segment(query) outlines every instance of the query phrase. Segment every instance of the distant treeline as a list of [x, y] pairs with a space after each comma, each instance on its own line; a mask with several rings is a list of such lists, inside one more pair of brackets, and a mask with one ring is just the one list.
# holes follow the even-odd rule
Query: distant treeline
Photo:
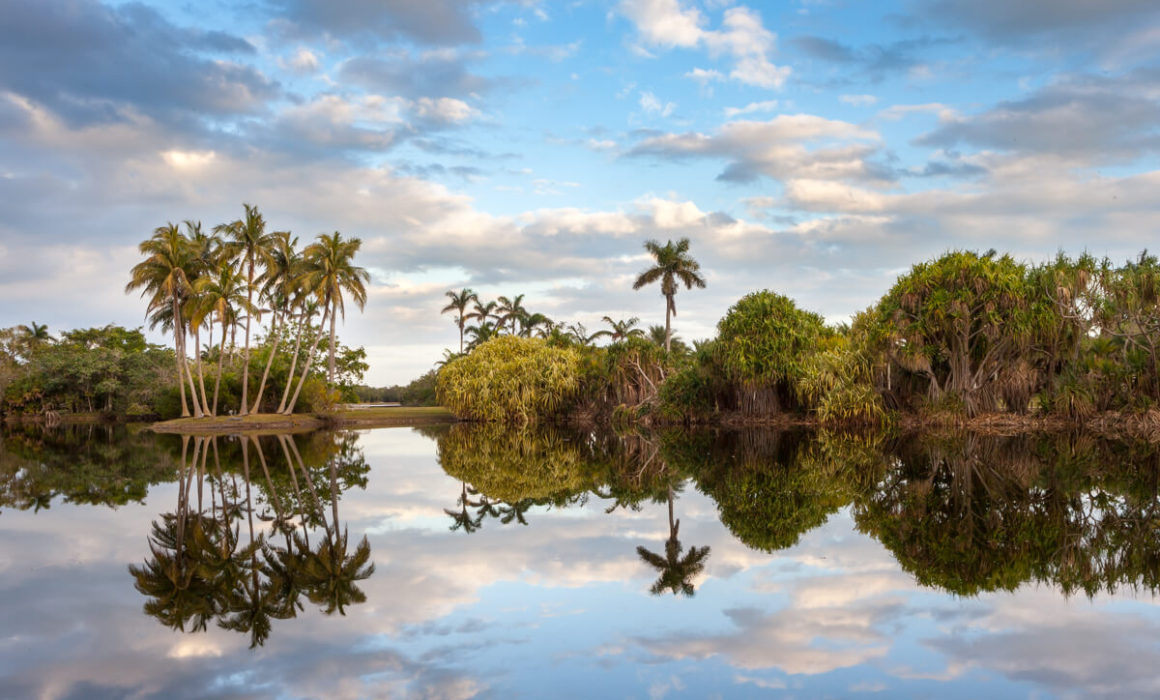
[[549, 332], [544, 339], [501, 335], [446, 363], [437, 378], [440, 402], [469, 419], [529, 421], [581, 416], [638, 421], [693, 423], [798, 416], [829, 423], [880, 423], [901, 414], [974, 416], [993, 413], [1054, 415], [1078, 421], [1107, 410], [1143, 413], [1160, 406], [1160, 263], [1146, 252], [1121, 265], [1086, 255], [1031, 265], [994, 252], [954, 251], [911, 267], [880, 300], [843, 326], [827, 326], [820, 315], [800, 309], [790, 298], [766, 289], [741, 298], [718, 323], [716, 338], [667, 351], [658, 343], [637, 335], [620, 338], [605, 347], [594, 347], [565, 334]]
[[436, 391], [436, 382], [437, 370], [433, 369], [406, 385], [396, 385], [388, 387], [380, 387], [358, 386], [353, 389], [359, 401], [365, 403], [398, 403], [409, 406], [437, 406]]

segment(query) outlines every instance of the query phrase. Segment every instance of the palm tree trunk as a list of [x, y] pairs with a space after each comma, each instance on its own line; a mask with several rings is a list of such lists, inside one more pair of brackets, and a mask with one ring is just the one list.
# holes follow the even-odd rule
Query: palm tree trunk
[[671, 334], [671, 312], [674, 305], [672, 297], [666, 294], [666, 313], [665, 336], [665, 348], [666, 354], [670, 352]]
[[[328, 358], [328, 372], [327, 387], [333, 386], [334, 382], [336, 349], [335, 345], [336, 337], [336, 314], [332, 310], [330, 317], [329, 339]], [[332, 299], [331, 305], [333, 308], [334, 302]]]
[[270, 332], [274, 337], [274, 342], [271, 349], [253, 405], [251, 409], [251, 413], [258, 413], [264, 390], [272, 363], [276, 354], [280, 340], [280, 336], [277, 332], [278, 320], [278, 313], [275, 312], [272, 319]]
[[[312, 346], [307, 356], [307, 361], [295, 391], [289, 404], [283, 413], [286, 415], [292, 414], [296, 405], [299, 396], [312, 365], [313, 359], [323, 335], [319, 333]], [[320, 325], [325, 325], [330, 311], [328, 306]]]
[[179, 312], [178, 299], [175, 293], [172, 298], [172, 305], [174, 317], [173, 322], [173, 328], [175, 348], [175, 356], [178, 382], [182, 407], [182, 417], [186, 417], [190, 416], [184, 385], [183, 364], [182, 350], [180, 336]]
[[254, 263], [251, 255], [248, 264], [248, 286], [245, 333], [245, 352], [243, 370], [242, 395], [240, 410], [240, 415], [246, 415], [248, 406], [248, 374], [250, 358], [250, 338], [251, 318], [253, 314], [252, 305], [254, 274]]
[[300, 353], [302, 337], [308, 316], [303, 312], [303, 318], [298, 325], [298, 330], [296, 334], [295, 347], [291, 365], [287, 376], [286, 385], [276, 413], [282, 414], [284, 410], [289, 397]]
[[217, 374], [215, 382], [213, 405], [211, 415], [217, 415], [220, 384], [223, 371], [223, 363], [225, 354], [224, 350], [227, 337], [223, 321], [222, 335], [219, 350], [219, 360], [217, 370]]
[[209, 405], [206, 392], [201, 357], [200, 333], [198, 328], [194, 332], [195, 340], [195, 353], [199, 387], [202, 407], [205, 414], [209, 415]]

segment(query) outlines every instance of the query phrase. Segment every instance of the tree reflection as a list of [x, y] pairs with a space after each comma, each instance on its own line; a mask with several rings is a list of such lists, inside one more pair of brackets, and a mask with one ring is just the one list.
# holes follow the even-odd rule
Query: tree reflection
[[966, 435], [947, 438], [908, 441], [895, 448], [897, 466], [855, 506], [858, 528], [878, 538], [921, 583], [966, 596], [994, 590], [1012, 590], [1031, 580], [1057, 585], [1066, 593], [1112, 591], [1124, 585], [1156, 591], [1160, 582], [1160, 480], [1160, 448], [1144, 443], [1116, 443], [1069, 435], [1005, 437]]
[[[147, 598], [144, 611], [172, 629], [203, 632], [212, 620], [220, 627], [249, 635], [251, 648], [265, 644], [275, 621], [293, 618], [303, 609], [302, 596], [328, 614], [367, 600], [357, 583], [374, 573], [367, 537], [351, 547], [347, 528], [340, 523], [338, 503], [344, 488], [365, 483], [367, 464], [352, 438], [322, 434], [300, 444], [291, 436], [277, 436], [263, 441], [256, 437], [181, 437], [176, 510], [154, 521], [149, 539], [149, 556], [143, 564], [128, 567], [136, 588]], [[239, 548], [239, 530], [244, 519], [247, 543]], [[315, 483], [320, 476], [329, 488], [321, 493]], [[213, 473], [207, 469], [207, 458], [213, 453]], [[256, 464], [261, 470], [260, 480], [252, 473]], [[331, 514], [328, 521], [324, 506], [329, 500]], [[271, 462], [267, 455], [285, 458]], [[209, 504], [204, 501], [208, 481]]]
[[682, 558], [681, 553], [683, 548], [678, 539], [680, 520], [674, 520], [674, 493], [670, 487], [667, 499], [668, 504], [669, 536], [665, 544], [665, 553], [663, 557], [640, 546], [635, 549], [640, 558], [660, 572], [659, 578], [650, 588], [650, 594], [659, 595], [668, 590], [675, 595], [681, 593], [689, 597], [694, 595], [694, 587], [691, 580], [703, 571], [707, 559], [710, 553], [710, 547], [691, 547]]

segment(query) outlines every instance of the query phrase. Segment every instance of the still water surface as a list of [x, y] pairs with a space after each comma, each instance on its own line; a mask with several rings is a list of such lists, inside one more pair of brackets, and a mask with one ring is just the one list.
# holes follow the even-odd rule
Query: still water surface
[[0, 698], [695, 697], [1139, 697], [1160, 695], [1160, 612], [1160, 448], [1074, 436], [908, 440], [763, 432], [619, 437], [456, 426], [247, 440], [158, 437], [91, 428], [7, 432], [0, 447]]

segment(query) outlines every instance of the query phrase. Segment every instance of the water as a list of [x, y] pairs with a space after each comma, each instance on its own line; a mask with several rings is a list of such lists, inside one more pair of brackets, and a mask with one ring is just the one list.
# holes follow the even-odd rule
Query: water
[[519, 432], [456, 426], [278, 438], [187, 440], [85, 428], [7, 433], [0, 454], [0, 697], [76, 698], [393, 697], [848, 697], [1142, 697], [1159, 693], [1160, 619], [1155, 599], [1160, 573], [1160, 448], [1141, 443], [1111, 443], [1080, 436], [908, 440], [763, 432], [623, 437]]

